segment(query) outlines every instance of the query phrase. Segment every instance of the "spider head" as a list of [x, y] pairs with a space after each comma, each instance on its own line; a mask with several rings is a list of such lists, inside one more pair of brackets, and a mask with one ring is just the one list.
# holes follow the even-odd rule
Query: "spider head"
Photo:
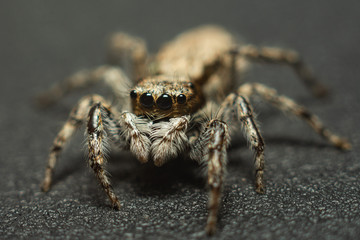
[[161, 75], [157, 76], [146, 78], [139, 82], [130, 92], [130, 97], [132, 101], [132, 106], [135, 114], [141, 116], [146, 116], [152, 119], [158, 119], [176, 117], [193, 113], [200, 108], [203, 103], [203, 96], [200, 88], [193, 83], [187, 78], [177, 78]]

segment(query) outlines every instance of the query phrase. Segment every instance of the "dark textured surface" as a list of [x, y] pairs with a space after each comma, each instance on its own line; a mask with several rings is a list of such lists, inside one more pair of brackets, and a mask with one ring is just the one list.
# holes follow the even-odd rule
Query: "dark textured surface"
[[229, 154], [228, 175], [226, 181], [222, 206], [219, 216], [218, 232], [214, 238], [231, 239], [357, 239], [360, 233], [360, 195], [359, 122], [360, 30], [359, 3], [355, 1], [252, 1], [220, 1], [211, 4], [204, 1], [141, 1], [122, 3], [118, 1], [83, 1], [82, 5], [73, 1], [13, 1], [0, 2], [0, 26], [2, 30], [0, 41], [1, 104], [0, 125], [1, 178], [0, 193], [0, 238], [48, 238], [69, 239], [82, 238], [93, 239], [126, 238], [169, 239], [202, 238], [207, 214], [207, 192], [194, 164], [178, 161], [159, 169], [148, 165], [142, 166], [127, 154], [113, 153], [109, 165], [115, 190], [124, 205], [120, 212], [113, 211], [91, 172], [87, 168], [83, 152], [82, 133], [72, 142], [57, 166], [53, 188], [48, 194], [40, 193], [39, 188], [49, 148], [53, 139], [79, 95], [73, 94], [51, 109], [42, 111], [32, 107], [31, 100], [36, 93], [77, 70], [102, 64], [104, 56], [104, 40], [106, 35], [117, 30], [124, 30], [145, 38], [153, 51], [176, 34], [190, 27], [209, 22], [221, 24], [240, 34], [249, 42], [294, 48], [298, 50], [321, 78], [332, 90], [332, 97], [320, 101], [311, 97], [289, 69], [281, 67], [256, 65], [248, 76], [249, 80], [264, 82], [304, 104], [320, 116], [331, 129], [349, 138], [355, 148], [349, 152], [341, 152], [331, 147], [300, 121], [290, 121], [278, 112], [258, 104], [254, 107], [260, 114], [259, 118], [267, 145], [266, 154], [266, 174], [267, 194], [260, 196], [253, 189], [252, 155], [241, 138], [234, 142]]

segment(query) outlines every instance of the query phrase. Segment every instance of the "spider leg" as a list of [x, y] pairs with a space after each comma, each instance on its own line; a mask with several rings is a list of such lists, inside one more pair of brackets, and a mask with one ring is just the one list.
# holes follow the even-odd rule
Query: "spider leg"
[[331, 143], [336, 147], [342, 149], [347, 150], [351, 148], [351, 144], [345, 139], [340, 137], [332, 132], [326, 128], [317, 116], [309, 112], [305, 107], [298, 104], [289, 98], [278, 94], [275, 89], [270, 88], [258, 83], [250, 84], [251, 83], [242, 85], [239, 89], [237, 93], [249, 96], [258, 95], [276, 107], [285, 112], [288, 112], [302, 119], [310, 125], [318, 134]]
[[79, 71], [62, 81], [55, 84], [48, 90], [37, 96], [36, 100], [39, 105], [45, 107], [49, 106], [53, 104], [72, 91], [90, 86], [102, 81], [111, 89], [117, 98], [121, 100], [122, 103], [126, 103], [127, 95], [126, 89], [130, 89], [131, 83], [126, 75], [119, 67], [115, 67], [107, 65], [103, 65], [91, 70], [83, 70]]
[[255, 160], [254, 164], [255, 170], [255, 188], [256, 192], [263, 194], [265, 190], [263, 178], [265, 161], [264, 154], [265, 143], [259, 130], [257, 124], [255, 115], [249, 102], [247, 98], [238, 94], [232, 93], [226, 97], [220, 108], [218, 115], [222, 118], [221, 119], [227, 122], [231, 122], [234, 118], [242, 123], [247, 138], [255, 152]]
[[259, 61], [264, 61], [270, 63], [286, 64], [293, 68], [305, 85], [315, 96], [320, 97], [327, 95], [328, 91], [326, 87], [317, 80], [313, 73], [302, 60], [298, 53], [292, 50], [273, 47], [263, 47], [259, 48], [252, 45], [246, 45], [239, 48], [232, 52], [234, 53], [252, 60]]
[[209, 213], [207, 220], [206, 231], [208, 235], [214, 234], [216, 229], [217, 216], [221, 198], [221, 192], [223, 185], [223, 180], [226, 170], [227, 154], [226, 150], [230, 141], [227, 124], [217, 119], [213, 119], [207, 123], [199, 137], [194, 143], [193, 148], [190, 153], [190, 157], [195, 160], [206, 164], [207, 168], [207, 182], [210, 188], [210, 192], [208, 205]]
[[121, 114], [110, 108], [110, 105], [101, 96], [95, 95], [83, 97], [71, 112], [69, 118], [55, 139], [49, 155], [48, 164], [45, 172], [45, 176], [42, 185], [42, 190], [47, 191], [50, 189], [54, 168], [59, 155], [65, 144], [71, 137], [77, 128], [87, 119], [87, 129], [89, 153], [89, 163], [104, 190], [108, 196], [114, 208], [119, 209], [120, 203], [113, 190], [104, 167], [105, 163], [104, 152], [106, 148], [107, 136], [116, 144], [121, 147], [129, 147], [141, 162], [146, 162], [148, 159], [150, 141], [146, 135], [151, 131], [143, 119], [139, 119], [133, 114], [125, 112]]
[[111, 35], [108, 41], [107, 57], [108, 63], [112, 65], [121, 66], [126, 72], [130, 76], [137, 81], [140, 78], [151, 74], [146, 74], [146, 66], [148, 55], [146, 44], [144, 40], [138, 37], [132, 36], [126, 33], [122, 32], [118, 32]]
[[101, 97], [97, 95], [93, 95], [91, 96], [87, 96], [81, 99], [77, 105], [73, 108], [68, 119], [56, 137], [51, 148], [46, 169], [45, 172], [45, 176], [41, 187], [43, 191], [49, 191], [52, 181], [52, 177], [55, 165], [58, 158], [67, 141], [72, 137], [74, 133], [84, 122], [86, 118], [91, 106], [96, 102], [100, 101], [106, 104], [105, 100]]
[[[92, 168], [102, 187], [108, 196], [110, 200], [113, 207], [118, 210], [121, 206], [119, 201], [113, 190], [106, 172], [104, 165], [105, 165], [104, 150], [105, 147], [103, 142], [105, 137], [105, 133], [104, 128], [102, 111], [104, 111], [102, 104], [99, 102], [91, 108], [89, 112], [89, 116], [87, 126], [88, 139], [89, 155], [89, 164], [91, 168]], [[105, 110], [109, 112], [109, 109]]]

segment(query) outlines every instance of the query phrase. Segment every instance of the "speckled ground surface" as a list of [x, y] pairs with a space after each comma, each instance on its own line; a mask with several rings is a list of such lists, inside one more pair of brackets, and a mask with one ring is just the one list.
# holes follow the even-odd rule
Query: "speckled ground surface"
[[111, 209], [107, 200], [92, 174], [86, 166], [81, 133], [73, 140], [57, 165], [54, 184], [50, 193], [44, 194], [39, 189], [48, 152], [51, 143], [73, 105], [82, 93], [69, 96], [50, 110], [37, 110], [31, 102], [34, 95], [78, 69], [95, 66], [104, 62], [104, 39], [108, 34], [117, 30], [124, 30], [146, 38], [152, 51], [181, 31], [205, 23], [217, 23], [225, 26], [254, 44], [280, 46], [297, 49], [320, 77], [332, 90], [331, 98], [319, 100], [311, 97], [289, 69], [282, 67], [255, 65], [247, 79], [265, 83], [292, 97], [319, 115], [331, 129], [349, 138], [354, 146], [351, 152], [341, 152], [331, 147], [300, 121], [291, 120], [261, 102], [255, 104], [266, 143], [266, 174], [267, 194], [260, 196], [253, 191], [252, 153], [247, 149], [245, 141], [239, 137], [235, 139], [229, 152], [228, 171], [219, 218], [218, 231], [213, 239], [357, 239], [360, 233], [360, 187], [359, 126], [360, 26], [359, 3], [355, 1], [257, 1], [223, 1], [216, 3], [201, 1], [162, 1], [122, 3], [118, 1], [87, 1], [82, 4], [71, 1], [12, 1], [0, 2], [0, 76], [2, 84], [0, 88], [0, 167], [0, 239], [7, 239], [170, 239], [182, 239], [205, 238], [203, 231], [207, 214], [207, 191], [196, 164], [182, 160], [175, 161], [159, 169], [150, 165], [141, 165], [129, 154], [116, 152], [110, 155], [109, 166], [115, 190], [124, 205], [119, 213]]

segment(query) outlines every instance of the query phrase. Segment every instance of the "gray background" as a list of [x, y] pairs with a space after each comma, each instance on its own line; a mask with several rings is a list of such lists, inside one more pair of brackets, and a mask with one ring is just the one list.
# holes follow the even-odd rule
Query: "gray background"
[[[247, 77], [249, 81], [263, 82], [298, 101], [320, 116], [329, 127], [338, 133], [349, 138], [354, 147], [352, 151], [342, 152], [333, 148], [316, 135], [301, 121], [287, 119], [280, 113], [261, 102], [255, 103], [266, 144], [266, 175], [267, 193], [262, 196], [255, 193], [253, 187], [252, 153], [248, 150], [245, 141], [239, 137], [234, 140], [229, 155], [228, 171], [219, 218], [218, 231], [214, 238], [226, 239], [355, 239], [360, 235], [359, 184], [359, 98], [360, 18], [358, 1], [319, 0], [315, 1], [200, 1], [73, 1], [12, 1], [0, 2], [0, 76], [2, 84], [0, 88], [0, 164], [0, 238], [69, 238], [108, 239], [112, 238], [181, 239], [202, 238], [207, 214], [207, 190], [195, 164], [179, 160], [159, 169], [149, 165], [141, 165], [129, 154], [116, 152], [110, 155], [109, 167], [116, 193], [120, 196], [123, 206], [120, 212], [113, 211], [93, 175], [86, 166], [82, 133], [78, 134], [64, 153], [56, 169], [55, 180], [52, 190], [46, 194], [39, 191], [49, 147], [73, 105], [86, 91], [69, 96], [52, 108], [40, 111], [32, 103], [33, 96], [76, 70], [96, 66], [104, 62], [104, 39], [111, 32], [122, 30], [145, 38], [151, 51], [155, 52], [161, 44], [183, 30], [205, 23], [218, 23], [239, 34], [247, 41], [255, 44], [287, 47], [297, 49], [320, 77], [322, 81], [332, 89], [331, 97], [319, 100], [312, 97], [287, 67], [255, 65]], [[97, 88], [87, 92], [97, 92]]]

